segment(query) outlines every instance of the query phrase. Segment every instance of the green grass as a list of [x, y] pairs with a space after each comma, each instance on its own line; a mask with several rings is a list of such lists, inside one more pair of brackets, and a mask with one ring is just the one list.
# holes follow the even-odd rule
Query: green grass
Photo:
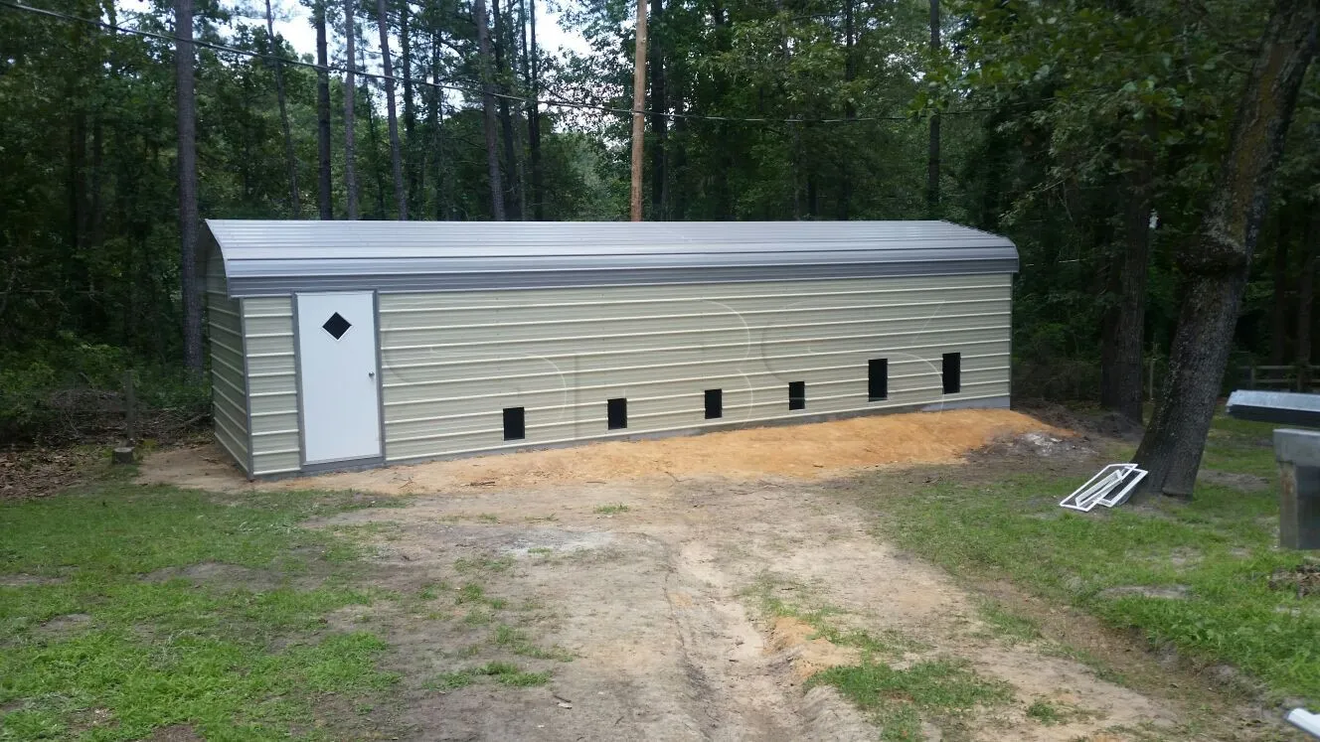
[[[353, 586], [361, 571], [359, 545], [342, 535], [299, 528], [299, 520], [353, 508], [351, 496], [320, 493], [245, 494], [241, 498], [107, 481], [80, 491], [43, 499], [0, 505], [0, 636], [5, 637], [0, 669], [0, 739], [136, 740], [163, 726], [186, 723], [208, 739], [324, 738], [313, 722], [326, 716], [318, 701], [326, 694], [371, 703], [398, 680], [377, 666], [388, 645], [369, 632], [327, 633], [324, 617], [343, 606], [370, 603], [374, 593]], [[211, 563], [230, 571], [213, 578], [168, 577], [194, 565]], [[91, 709], [101, 710], [97, 723], [86, 721]]]
[[1011, 644], [1034, 641], [1041, 638], [1040, 626], [1035, 620], [1011, 611], [1001, 604], [992, 600], [984, 599], [977, 602], [976, 607], [981, 618], [994, 634]]
[[[829, 606], [808, 608], [780, 596], [786, 593], [797, 599], [808, 599], [810, 591], [806, 586], [784, 582], [765, 572], [744, 593], [758, 601], [763, 616], [796, 618], [816, 630], [811, 639], [822, 638], [835, 645], [859, 648], [859, 664], [829, 668], [810, 677], [806, 686], [831, 685], [879, 725], [882, 740], [922, 740], [922, 720], [935, 722], [948, 740], [968, 738], [965, 719], [975, 707], [996, 707], [1014, 700], [1010, 684], [978, 675], [965, 660], [944, 658], [919, 658], [931, 648], [891, 629], [878, 634], [861, 630], [840, 628], [843, 612]], [[911, 659], [915, 653], [918, 660], [900, 669], [888, 663]]]
[[602, 515], [612, 515], [625, 513], [630, 510], [628, 505], [621, 503], [615, 503], [597, 506], [593, 512]]
[[516, 629], [506, 624], [499, 624], [496, 629], [493, 639], [494, 644], [509, 651], [515, 655], [529, 657], [535, 659], [550, 659], [568, 663], [574, 659], [573, 654], [557, 646], [549, 647], [539, 646], [529, 639], [524, 631]]
[[992, 707], [1010, 703], [1013, 699], [1012, 687], [1004, 681], [980, 677], [963, 661], [938, 659], [919, 662], [903, 669], [896, 669], [883, 663], [865, 662], [857, 666], [835, 667], [816, 674], [808, 681], [808, 685], [830, 684], [861, 709], [872, 714], [882, 729], [881, 738], [885, 740], [922, 740], [921, 723], [923, 715], [941, 720], [945, 732], [958, 732], [958, 720], [979, 706]]
[[[1059, 510], [1056, 502], [1081, 482], [1074, 478], [1019, 473], [972, 483], [947, 476], [928, 486], [883, 493], [874, 503], [883, 513], [881, 531], [905, 548], [970, 577], [1005, 576], [1039, 594], [1083, 607], [1114, 625], [1139, 629], [1155, 644], [1171, 644], [1187, 656], [1209, 663], [1231, 663], [1263, 682], [1275, 694], [1320, 699], [1320, 599], [1269, 588], [1268, 577], [1275, 569], [1296, 567], [1307, 558], [1301, 553], [1276, 550], [1277, 486], [1267, 426], [1217, 419], [1203, 466], [1266, 477], [1269, 489], [1250, 491], [1202, 482], [1192, 503], [1180, 503], [1157, 498], [1151, 504], [1083, 514]], [[1182, 598], [1152, 597], [1141, 590], [1185, 591]]]
[[1056, 706], [1044, 700], [1038, 699], [1028, 706], [1025, 712], [1026, 716], [1046, 725], [1053, 725], [1063, 722], [1064, 716]]
[[483, 679], [488, 679], [502, 685], [516, 687], [532, 687], [547, 684], [551, 675], [547, 672], [530, 672], [521, 670], [517, 665], [505, 662], [490, 662], [479, 667], [441, 674], [425, 685], [431, 689], [445, 691], [454, 690], [469, 686]]
[[512, 569], [515, 560], [511, 557], [502, 557], [498, 558], [491, 558], [475, 559], [461, 558], [455, 561], [455, 570], [461, 574], [476, 573], [503, 573]]

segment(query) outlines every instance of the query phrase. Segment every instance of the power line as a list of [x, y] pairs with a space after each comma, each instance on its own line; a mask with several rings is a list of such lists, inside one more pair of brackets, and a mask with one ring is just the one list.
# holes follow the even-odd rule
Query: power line
[[[482, 95], [481, 90], [472, 83], [466, 86], [395, 75], [389, 76], [358, 69], [354, 66], [346, 67], [332, 64], [322, 65], [280, 55], [251, 51], [207, 41], [194, 39], [184, 42], [212, 50], [327, 72], [348, 73], [382, 81], [409, 82], [416, 85], [460, 92], [476, 96]], [[847, 118], [810, 118], [740, 117], [644, 110], [639, 112], [647, 116], [662, 116], [671, 121], [679, 119], [735, 123], [768, 124], [825, 124], [893, 121], [903, 122], [915, 120], [913, 116], [862, 116]], [[0, 7], [32, 13], [59, 20], [79, 23], [120, 33], [177, 43], [183, 41], [174, 35], [121, 26], [97, 19], [86, 18], [48, 9], [35, 7], [10, 0], [0, 0]], [[494, 91], [493, 97], [521, 103], [603, 112], [626, 116], [637, 113], [631, 109], [554, 97], [537, 99]], [[942, 111], [941, 115], [971, 115], [988, 112], [995, 109], [983, 108], [954, 111]]]

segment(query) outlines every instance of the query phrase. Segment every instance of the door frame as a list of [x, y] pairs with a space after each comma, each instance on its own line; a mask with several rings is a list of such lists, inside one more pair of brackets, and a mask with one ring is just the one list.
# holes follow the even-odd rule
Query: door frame
[[368, 291], [318, 291], [296, 292], [291, 294], [295, 384], [297, 396], [297, 415], [300, 470], [304, 473], [316, 473], [334, 471], [371, 468], [383, 465], [385, 458], [385, 430], [380, 315], [380, 293], [376, 290], [371, 290], [374, 333], [373, 339], [376, 365], [376, 379], [378, 430], [381, 443], [381, 451], [379, 455], [325, 462], [308, 463], [305, 432], [306, 426], [303, 409], [305, 401], [301, 365], [302, 354], [298, 305], [298, 294], [369, 293]]

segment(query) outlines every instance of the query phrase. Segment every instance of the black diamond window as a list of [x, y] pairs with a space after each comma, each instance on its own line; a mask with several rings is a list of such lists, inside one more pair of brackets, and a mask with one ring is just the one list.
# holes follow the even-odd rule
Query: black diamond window
[[351, 324], [336, 311], [322, 326], [324, 330], [337, 340], [338, 340], [351, 328]]

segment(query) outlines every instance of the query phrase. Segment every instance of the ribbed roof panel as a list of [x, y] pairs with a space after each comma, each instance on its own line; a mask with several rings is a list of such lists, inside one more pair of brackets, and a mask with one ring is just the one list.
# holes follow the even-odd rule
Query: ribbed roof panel
[[1017, 271], [1017, 251], [1006, 238], [941, 221], [843, 222], [455, 222], [207, 220], [207, 226], [222, 255], [231, 296], [263, 296], [305, 291], [358, 290], [407, 291], [624, 285], [905, 275], [1008, 273]]

